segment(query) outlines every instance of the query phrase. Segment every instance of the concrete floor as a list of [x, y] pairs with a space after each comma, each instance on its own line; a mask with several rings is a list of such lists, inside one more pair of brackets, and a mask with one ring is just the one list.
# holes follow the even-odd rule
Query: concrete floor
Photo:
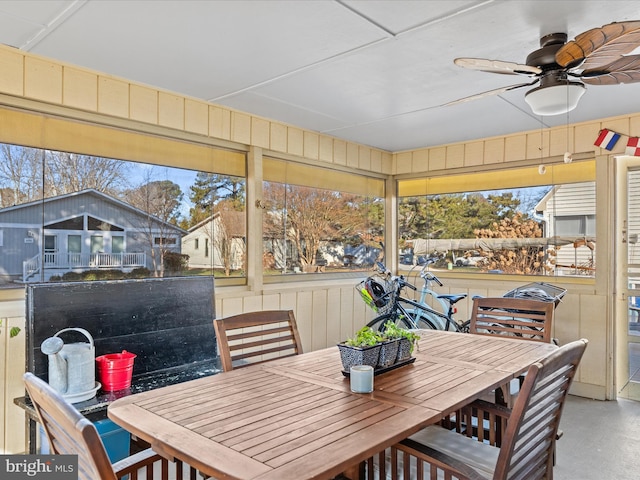
[[640, 402], [623, 399], [615, 401], [605, 401], [591, 400], [573, 396], [568, 396], [560, 426], [564, 434], [557, 444], [557, 460], [554, 472], [554, 480], [634, 480], [640, 478]]

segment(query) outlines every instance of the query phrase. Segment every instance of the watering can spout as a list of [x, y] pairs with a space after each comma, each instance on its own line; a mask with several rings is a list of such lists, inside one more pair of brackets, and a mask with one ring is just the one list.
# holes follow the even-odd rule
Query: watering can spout
[[41, 345], [41, 351], [48, 356], [49, 366], [49, 382], [52, 387], [62, 394], [66, 393], [68, 388], [67, 361], [60, 353], [64, 346], [64, 342], [61, 338], [54, 336], [43, 341]]

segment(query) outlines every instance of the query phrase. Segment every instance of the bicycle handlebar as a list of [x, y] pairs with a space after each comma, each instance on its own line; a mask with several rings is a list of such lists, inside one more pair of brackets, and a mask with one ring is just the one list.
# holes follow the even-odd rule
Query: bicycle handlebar
[[377, 263], [376, 261], [376, 266], [380, 274], [385, 275], [390, 275], [391, 273], [382, 262], [378, 261]]
[[400, 277], [397, 277], [401, 288], [405, 287], [405, 286], [410, 288], [415, 291], [417, 291], [417, 287], [412, 284], [404, 279], [401, 275]]
[[425, 269], [430, 263], [434, 263], [437, 259], [429, 259], [422, 268], [420, 274], [421, 277], [426, 281], [432, 281], [436, 282], [439, 286], [443, 286], [443, 283], [439, 280], [437, 276], [432, 273], [425, 270]]
[[380, 274], [388, 277], [392, 281], [397, 281], [400, 289], [406, 287], [408, 287], [417, 292], [417, 287], [410, 283], [411, 282], [406, 281], [403, 275], [397, 276], [392, 276], [391, 271], [387, 269], [383, 262], [376, 262], [376, 266]]

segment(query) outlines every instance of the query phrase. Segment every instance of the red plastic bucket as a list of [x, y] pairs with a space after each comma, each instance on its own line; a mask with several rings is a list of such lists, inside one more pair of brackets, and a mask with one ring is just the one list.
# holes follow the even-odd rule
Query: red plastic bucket
[[137, 355], [123, 350], [122, 353], [108, 354], [100, 356], [96, 358], [98, 373], [103, 391], [112, 391], [125, 389], [130, 387], [131, 383], [134, 360]]

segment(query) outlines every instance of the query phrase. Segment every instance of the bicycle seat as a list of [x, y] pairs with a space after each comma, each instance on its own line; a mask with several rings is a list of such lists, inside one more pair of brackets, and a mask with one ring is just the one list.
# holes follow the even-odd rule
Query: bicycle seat
[[452, 305], [463, 299], [467, 297], [467, 294], [441, 294], [436, 296], [438, 297], [436, 298], [441, 298], [447, 300]]

